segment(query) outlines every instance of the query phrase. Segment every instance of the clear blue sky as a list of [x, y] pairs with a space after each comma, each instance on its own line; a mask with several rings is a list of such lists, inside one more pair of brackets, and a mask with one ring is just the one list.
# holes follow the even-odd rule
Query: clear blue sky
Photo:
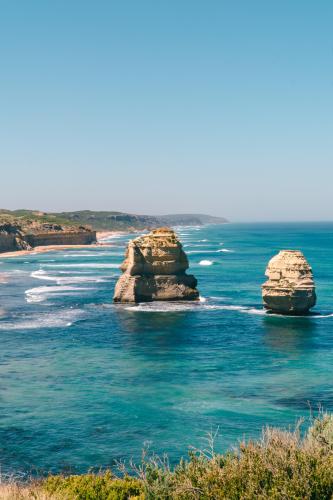
[[333, 106], [333, 0], [117, 0], [48, 0], [0, 0], [0, 160], [2, 176], [0, 206], [8, 208], [38, 208], [43, 210], [106, 209], [145, 213], [201, 212], [225, 216], [233, 220], [298, 220], [333, 219]]

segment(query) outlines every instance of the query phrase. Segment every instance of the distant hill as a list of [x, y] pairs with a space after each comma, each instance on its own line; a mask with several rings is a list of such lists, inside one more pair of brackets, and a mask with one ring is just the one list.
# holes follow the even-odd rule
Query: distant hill
[[224, 218], [215, 217], [201, 214], [176, 214], [160, 216], [141, 215], [118, 212], [98, 211], [79, 211], [75, 212], [65, 212], [53, 214], [61, 219], [63, 218], [77, 224], [84, 225], [91, 225], [94, 230], [122, 230], [152, 228], [167, 225], [167, 226], [188, 225], [221, 224], [228, 221]]
[[94, 230], [100, 231], [125, 230], [132, 230], [150, 228], [161, 226], [220, 224], [228, 222], [225, 218], [212, 216], [203, 214], [176, 214], [156, 216], [131, 214], [113, 211], [93, 211], [87, 210], [70, 212], [50, 213], [41, 212], [37, 210], [20, 210], [10, 211], [3, 209], [0, 212], [0, 221], [8, 217], [14, 217], [19, 218], [22, 222], [26, 220], [47, 223], [66, 225], [89, 226]]

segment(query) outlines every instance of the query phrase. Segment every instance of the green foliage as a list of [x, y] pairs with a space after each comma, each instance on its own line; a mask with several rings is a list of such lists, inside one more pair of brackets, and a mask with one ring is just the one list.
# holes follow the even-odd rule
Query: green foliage
[[314, 420], [306, 435], [302, 439], [298, 427], [293, 433], [269, 428], [264, 430], [260, 441], [241, 444], [237, 451], [223, 455], [215, 454], [212, 441], [210, 449], [191, 454], [189, 461], [181, 461], [174, 469], [170, 468], [167, 461], [156, 458], [145, 459], [137, 470], [145, 486], [146, 499], [183, 500], [255, 500], [274, 499], [299, 500], [303, 499], [320, 500], [333, 499], [333, 419], [331, 415], [324, 414]]
[[[102, 474], [92, 474], [65, 476], [50, 476], [43, 482], [28, 487], [30, 496], [24, 496], [27, 489], [16, 486], [17, 496], [6, 496], [0, 488], [0, 497], [21, 499], [32, 498], [46, 500], [176, 500], [333, 500], [333, 415], [322, 413], [317, 417], [313, 418], [307, 432], [302, 436], [299, 424], [294, 431], [284, 431], [276, 429], [266, 428], [263, 432], [260, 440], [240, 444], [237, 450], [222, 455], [214, 452], [214, 436], [210, 439], [208, 449], [191, 452], [187, 460], [181, 460], [176, 467], [171, 468], [166, 456], [161, 458], [144, 454], [140, 464], [131, 466], [131, 477], [122, 469], [123, 478], [119, 479], [109, 471]], [[9, 495], [15, 490], [11, 489]]]
[[117, 479], [109, 471], [103, 474], [91, 474], [66, 476], [51, 476], [44, 482], [44, 487], [47, 492], [53, 494], [57, 494], [64, 499], [75, 500], [125, 500], [129, 499], [134, 500], [140, 500], [144, 498], [142, 495], [143, 490], [142, 483], [135, 478], [125, 477], [122, 479]]

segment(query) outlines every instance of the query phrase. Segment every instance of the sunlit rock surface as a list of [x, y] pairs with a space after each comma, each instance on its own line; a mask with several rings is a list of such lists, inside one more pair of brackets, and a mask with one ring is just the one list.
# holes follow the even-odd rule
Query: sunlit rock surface
[[187, 257], [174, 231], [168, 228], [159, 228], [146, 235], [130, 241], [127, 248], [125, 259], [121, 267], [123, 274], [116, 283], [114, 298], [114, 302], [139, 302], [159, 300], [195, 300], [199, 298], [199, 293], [196, 288], [198, 280], [192, 275], [187, 275], [186, 271], [189, 266]]
[[268, 310], [275, 313], [282, 314], [297, 315], [306, 313], [315, 305], [316, 301], [315, 285], [311, 268], [301, 251], [285, 250], [280, 252], [270, 260], [265, 274], [269, 279], [262, 285], [262, 292], [264, 307]]

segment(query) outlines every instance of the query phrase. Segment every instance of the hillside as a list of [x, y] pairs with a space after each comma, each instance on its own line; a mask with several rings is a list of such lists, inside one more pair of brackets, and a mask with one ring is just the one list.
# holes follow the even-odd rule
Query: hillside
[[212, 216], [203, 214], [174, 214], [158, 216], [131, 214], [113, 211], [92, 211], [88, 210], [69, 212], [47, 213], [36, 210], [19, 210], [11, 211], [0, 208], [0, 223], [7, 217], [14, 217], [20, 219], [22, 225], [26, 222], [31, 226], [31, 222], [57, 224], [64, 226], [89, 226], [96, 231], [128, 230], [143, 229], [149, 229], [161, 226], [220, 224], [228, 222], [225, 218]]
[[52, 214], [47, 214], [78, 224], [89, 225], [96, 230], [123, 230], [153, 228], [168, 225], [172, 226], [181, 225], [190, 225], [219, 224], [227, 222], [226, 218], [217, 217], [201, 214], [178, 214], [158, 216], [130, 214], [126, 213], [110, 211], [94, 211], [84, 210], [86, 211], [64, 212]]

